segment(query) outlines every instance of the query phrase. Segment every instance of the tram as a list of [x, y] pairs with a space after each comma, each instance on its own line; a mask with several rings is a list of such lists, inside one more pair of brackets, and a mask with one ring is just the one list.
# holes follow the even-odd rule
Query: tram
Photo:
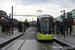
[[37, 40], [49, 40], [53, 41], [53, 16], [46, 14], [42, 15], [37, 17], [37, 35], [36, 36]]

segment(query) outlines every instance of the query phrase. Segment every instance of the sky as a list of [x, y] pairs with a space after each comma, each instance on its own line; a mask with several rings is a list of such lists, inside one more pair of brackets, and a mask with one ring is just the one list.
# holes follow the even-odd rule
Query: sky
[[[37, 9], [38, 10], [42, 10], [41, 15], [43, 14], [47, 14], [51, 15], [55, 18], [61, 15], [62, 13], [59, 11], [65, 10], [66, 12], [73, 11], [71, 10], [75, 9], [75, 0], [0, 0], [0, 10], [2, 10], [6, 12], [7, 12], [8, 16], [11, 12], [11, 8], [13, 5], [13, 14], [16, 15], [38, 15]], [[32, 21], [32, 17], [34, 21], [35, 20], [38, 18], [35, 16], [13, 16], [14, 18], [19, 20], [20, 21], [25, 21], [23, 20], [28, 19], [28, 21]]]

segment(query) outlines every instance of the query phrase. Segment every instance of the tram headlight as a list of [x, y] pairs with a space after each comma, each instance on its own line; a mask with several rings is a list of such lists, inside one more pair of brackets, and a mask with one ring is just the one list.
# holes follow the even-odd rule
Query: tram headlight
[[43, 35], [43, 32], [42, 33]]
[[52, 32], [49, 33], [52, 34]]

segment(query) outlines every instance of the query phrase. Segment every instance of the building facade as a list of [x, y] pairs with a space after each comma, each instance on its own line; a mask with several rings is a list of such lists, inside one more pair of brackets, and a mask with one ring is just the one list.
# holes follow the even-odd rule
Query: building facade
[[73, 9], [72, 12], [72, 18], [74, 18], [75, 20], [75, 9]]
[[[12, 26], [12, 17], [10, 20], [10, 18], [5, 11], [1, 10], [0, 11], [0, 32], [4, 32], [6, 27], [8, 30], [9, 31]], [[15, 19], [13, 19], [13, 27], [17, 27], [18, 23], [19, 23], [19, 21]]]

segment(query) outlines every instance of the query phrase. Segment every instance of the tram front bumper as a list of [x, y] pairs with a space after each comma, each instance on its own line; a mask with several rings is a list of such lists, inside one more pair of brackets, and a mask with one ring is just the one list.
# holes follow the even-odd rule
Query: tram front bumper
[[39, 40], [53, 40], [53, 34], [47, 35], [42, 34], [38, 33], [37, 38]]

